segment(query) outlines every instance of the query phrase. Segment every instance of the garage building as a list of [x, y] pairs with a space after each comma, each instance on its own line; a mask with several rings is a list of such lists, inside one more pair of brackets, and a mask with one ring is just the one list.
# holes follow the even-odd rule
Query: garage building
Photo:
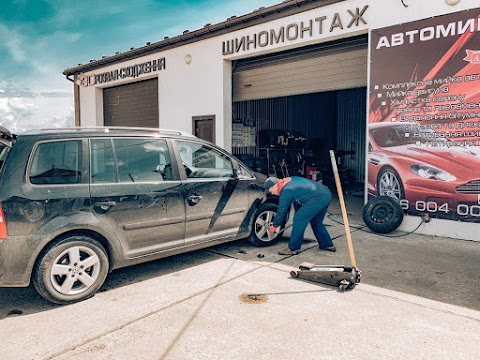
[[[367, 128], [373, 99], [371, 86], [372, 64], [372, 34], [374, 30], [476, 8], [475, 0], [346, 0], [292, 0], [256, 10], [248, 14], [233, 16], [218, 24], [207, 24], [202, 28], [158, 41], [65, 70], [64, 74], [75, 83], [76, 126], [125, 126], [173, 128], [194, 133], [229, 150], [258, 172], [279, 176], [298, 175], [324, 181], [327, 185], [333, 182], [328, 150], [335, 150], [343, 185], [353, 190], [358, 189], [367, 196], [368, 143]], [[474, 238], [476, 221], [463, 223], [456, 229], [451, 221], [439, 219], [435, 227], [422, 226], [421, 232], [461, 238]], [[407, 219], [402, 226], [407, 230], [417, 223], [418, 219]], [[393, 47], [399, 39], [392, 36], [387, 47]], [[411, 32], [405, 39], [412, 41], [414, 37]]]

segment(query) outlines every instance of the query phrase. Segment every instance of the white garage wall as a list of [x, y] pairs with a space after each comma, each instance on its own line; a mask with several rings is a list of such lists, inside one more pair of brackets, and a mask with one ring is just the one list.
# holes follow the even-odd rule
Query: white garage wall
[[[215, 115], [217, 127], [216, 137], [220, 146], [224, 146], [224, 100], [223, 89], [226, 85], [230, 99], [231, 90], [228, 85], [231, 72], [230, 67], [224, 68], [222, 54], [218, 50], [218, 40], [211, 39], [204, 41], [184, 46], [165, 51], [95, 70], [95, 75], [117, 69], [120, 67], [129, 66], [165, 57], [166, 68], [156, 73], [140, 76], [133, 80], [125, 81], [118, 80], [101, 85], [82, 87], [80, 95], [81, 113], [81, 126], [95, 126], [103, 124], [103, 107], [102, 88], [124, 84], [157, 76], [159, 80], [159, 123], [161, 128], [169, 128], [192, 132], [192, 117], [202, 115]], [[191, 57], [191, 63], [187, 64], [184, 59], [188, 53]], [[87, 77], [91, 73], [86, 73]]]
[[[230, 123], [224, 116], [224, 96], [223, 91], [226, 81], [230, 76], [230, 70], [226, 74], [223, 64], [223, 59], [217, 50], [217, 40], [210, 39], [199, 43], [180, 47], [169, 51], [165, 53], [168, 68], [159, 75], [159, 95], [160, 127], [165, 128], [173, 128], [192, 132], [192, 116], [215, 115], [216, 121], [216, 137], [218, 145], [224, 146], [224, 130], [225, 122]], [[191, 64], [186, 64], [184, 59], [187, 54], [191, 56]]]

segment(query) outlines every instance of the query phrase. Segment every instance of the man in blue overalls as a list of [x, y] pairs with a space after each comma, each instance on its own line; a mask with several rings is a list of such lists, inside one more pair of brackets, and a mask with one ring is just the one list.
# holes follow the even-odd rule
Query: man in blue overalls
[[275, 233], [277, 227], [281, 225], [290, 209], [290, 204], [294, 204], [295, 212], [292, 230], [288, 248], [278, 252], [281, 255], [294, 255], [298, 254], [302, 244], [305, 230], [309, 222], [320, 247], [320, 249], [335, 252], [336, 249], [328, 232], [323, 222], [325, 216], [332, 197], [330, 190], [322, 184], [305, 178], [293, 176], [282, 179], [278, 179], [275, 177], [269, 177], [265, 183], [265, 191], [275, 195], [279, 196], [279, 207], [277, 213], [269, 230], [271, 234]]

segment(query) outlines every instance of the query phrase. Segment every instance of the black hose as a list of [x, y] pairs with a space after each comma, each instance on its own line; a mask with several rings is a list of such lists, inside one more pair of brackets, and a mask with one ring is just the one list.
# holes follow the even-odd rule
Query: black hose
[[[375, 233], [375, 234], [380, 236], [393, 238], [406, 236], [411, 234], [418, 230], [421, 225], [425, 222], [423, 217], [421, 221], [416, 228], [411, 231], [404, 233], [396, 235], [390, 235], [378, 233], [373, 232]], [[328, 213], [327, 217], [332, 221], [338, 224], [345, 225], [345, 224], [339, 221], [333, 219], [332, 216], [339, 216], [343, 214], [336, 213], [338, 214], [328, 212]], [[366, 226], [361, 226], [357, 227], [353, 226], [349, 226], [355, 229], [363, 231], [368, 233], [372, 233], [369, 231], [365, 231], [364, 228], [368, 227]]]

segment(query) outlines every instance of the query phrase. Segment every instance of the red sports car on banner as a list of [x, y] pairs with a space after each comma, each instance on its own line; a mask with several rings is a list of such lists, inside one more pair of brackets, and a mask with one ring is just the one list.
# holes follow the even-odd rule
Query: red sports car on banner
[[480, 221], [480, 156], [456, 143], [442, 137], [442, 133], [435, 133], [433, 129], [423, 128], [419, 124], [388, 122], [369, 123], [368, 188], [369, 194], [376, 196], [388, 195], [400, 200], [403, 209], [413, 213], [427, 213], [434, 217], [472, 221]]

